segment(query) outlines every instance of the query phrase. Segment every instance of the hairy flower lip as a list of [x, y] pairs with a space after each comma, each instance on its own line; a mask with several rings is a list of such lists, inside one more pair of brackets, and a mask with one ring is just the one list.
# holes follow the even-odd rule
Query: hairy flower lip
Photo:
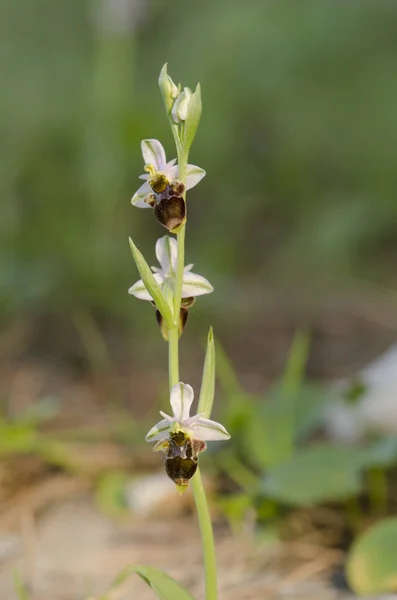
[[161, 225], [170, 231], [172, 231], [183, 224], [186, 220], [186, 204], [182, 197], [175, 196], [163, 199], [154, 205], [154, 213], [156, 218]]
[[166, 414], [161, 411], [159, 412], [163, 417], [148, 433], [145, 438], [146, 441], [151, 442], [165, 440], [173, 433], [180, 431], [184, 432], [188, 438], [192, 440], [213, 441], [228, 440], [230, 436], [224, 426], [217, 422], [206, 418], [199, 414], [190, 417], [190, 410], [194, 397], [194, 392], [190, 385], [180, 382], [172, 387], [170, 394], [170, 402], [172, 409], [172, 416]]

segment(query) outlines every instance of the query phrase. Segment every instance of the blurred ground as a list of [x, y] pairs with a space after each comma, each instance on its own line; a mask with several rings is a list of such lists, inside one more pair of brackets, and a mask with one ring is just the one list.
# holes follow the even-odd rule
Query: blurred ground
[[[193, 517], [176, 515], [165, 520], [160, 517], [134, 521], [120, 525], [101, 515], [87, 496], [77, 486], [54, 480], [52, 494], [48, 488], [36, 507], [37, 513], [32, 512], [32, 503], [26, 502], [20, 508], [21, 535], [9, 536], [8, 567], [0, 573], [0, 597], [9, 600], [15, 597], [11, 583], [10, 568], [17, 566], [29, 573], [34, 589], [32, 600], [78, 600], [88, 594], [94, 596], [104, 591], [121, 567], [130, 564], [153, 564], [169, 573], [186, 586], [199, 599], [203, 598], [201, 550], [198, 541], [198, 531]], [[234, 600], [291, 597], [301, 600], [320, 599], [349, 598], [332, 589], [326, 581], [333, 563], [338, 561], [340, 555], [334, 551], [327, 552], [308, 541], [299, 542], [287, 549], [275, 548], [269, 549], [254, 542], [251, 536], [235, 538], [225, 529], [216, 527], [219, 572], [220, 598]], [[153, 593], [136, 575], [113, 598], [136, 598], [142, 600], [153, 598]], [[64, 499], [56, 501], [57, 487]], [[3, 535], [3, 556], [7, 537]], [[41, 517], [33, 518], [38, 512]], [[36, 497], [41, 493], [37, 488]]]
[[[83, 484], [69, 478], [56, 477], [32, 490], [26, 490], [12, 508], [12, 515], [2, 514], [0, 590], [2, 600], [15, 599], [10, 569], [19, 568], [32, 587], [31, 600], [76, 600], [102, 593], [122, 567], [131, 564], [151, 564], [167, 572], [187, 587], [198, 600], [203, 600], [202, 560], [197, 527], [194, 517], [182, 513], [182, 501], [175, 497], [173, 515], [165, 519], [159, 515], [146, 519], [138, 518], [119, 524], [98, 512]], [[342, 561], [341, 551], [323, 548], [319, 534], [311, 530], [292, 542], [282, 544], [256, 541], [252, 531], [235, 537], [223, 526], [217, 525], [215, 529], [221, 600], [250, 600], [292, 598], [296, 600], [351, 600], [353, 596], [333, 586], [330, 578]], [[149, 600], [154, 597], [152, 591], [135, 575], [111, 597], [120, 600], [131, 598]]]
[[[179, 498], [170, 483], [170, 496], [166, 507], [156, 509], [152, 517], [111, 518], [101, 511], [93, 495], [93, 485], [101, 473], [122, 468], [136, 476], [159, 469], [159, 458], [140, 442], [144, 432], [131, 431], [133, 445], [124, 445], [112, 432], [112, 423], [117, 423], [117, 405], [109, 404], [109, 391], [116, 389], [132, 418], [145, 418], [152, 413], [154, 399], [164, 384], [165, 374], [157, 368], [127, 373], [113, 365], [109, 372], [87, 374], [76, 368], [63, 369], [54, 361], [33, 359], [26, 351], [26, 339], [21, 327], [21, 343], [19, 347], [14, 329], [12, 359], [2, 361], [0, 394], [9, 398], [10, 412], [34, 406], [41, 398], [56, 396], [61, 408], [44, 427], [45, 432], [54, 432], [59, 441], [67, 431], [79, 431], [80, 439], [68, 445], [67, 468], [64, 457], [57, 457], [51, 466], [39, 458], [27, 455], [12, 458], [0, 464], [0, 598], [15, 600], [12, 584], [12, 570], [17, 567], [32, 586], [32, 600], [77, 600], [103, 592], [119, 571], [128, 563], [152, 564], [178, 578], [199, 598], [203, 597], [199, 533], [189, 497]], [[280, 373], [294, 331], [305, 315], [310, 317], [313, 344], [309, 360], [309, 373], [317, 379], [330, 379], [350, 373], [383, 350], [395, 338], [394, 303], [374, 295], [367, 303], [358, 295], [350, 295], [320, 306], [314, 301], [300, 305], [285, 298], [283, 303], [272, 294], [262, 292], [262, 319], [259, 327], [264, 336], [258, 336], [258, 322], [229, 333], [226, 348], [230, 344], [233, 361], [244, 384], [253, 391], [262, 390]], [[298, 516], [299, 527], [287, 541], [275, 543], [259, 538], [248, 522], [243, 535], [234, 535], [214, 508], [220, 577], [221, 598], [229, 600], [251, 600], [289, 598], [300, 600], [350, 599], [349, 594], [331, 583], [332, 575], [341, 568], [344, 553], [331, 541], [341, 525], [331, 512], [323, 517], [328, 524], [324, 534], [302, 515]], [[114, 598], [152, 598], [152, 593], [135, 575]], [[201, 357], [185, 338], [186, 349], [184, 366], [191, 380], [200, 380]], [[377, 318], [371, 317], [376, 296], [378, 301]], [[104, 333], [105, 344], [112, 344], [112, 337]], [[235, 350], [237, 340], [241, 341], [240, 351]]]

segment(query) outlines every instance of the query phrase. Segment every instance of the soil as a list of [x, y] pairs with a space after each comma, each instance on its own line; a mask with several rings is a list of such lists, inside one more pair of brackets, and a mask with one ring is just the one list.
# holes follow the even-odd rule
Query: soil
[[[119, 369], [117, 375], [109, 364], [105, 373], [91, 365], [93, 375], [79, 374], [68, 363], [40, 358], [28, 351], [31, 328], [17, 322], [0, 338], [0, 398], [7, 398], [6, 413], [11, 416], [36, 405], [38, 400], [55, 398], [59, 409], [40, 429], [60, 439], [69, 430], [78, 431], [84, 442], [74, 440], [69, 449], [67, 469], [64, 459], [46, 461], [28, 453], [3, 459], [0, 465], [0, 600], [17, 600], [13, 577], [17, 569], [28, 588], [28, 600], [97, 600], [118, 573], [128, 564], [146, 564], [164, 570], [183, 584], [199, 600], [204, 598], [203, 569], [199, 534], [189, 491], [181, 501], [170, 484], [170, 495], [147, 514], [133, 512], [113, 519], [100, 508], [93, 492], [100, 475], [110, 470], [121, 469], [139, 477], [158, 468], [157, 457], [137, 446], [124, 445], [111, 434], [109, 425], [125, 408], [139, 419], [156, 413], [157, 407], [142, 400], [156, 397], [164, 382], [163, 370]], [[365, 302], [362, 295], [359, 302], [344, 298], [340, 312], [335, 298], [319, 310], [309, 304], [296, 315], [284, 301], [286, 311], [280, 310], [281, 302], [272, 297], [258, 307], [267, 317], [264, 323], [243, 323], [231, 331], [220, 321], [221, 336], [236, 365], [242, 382], [252, 392], [265, 389], [266, 384], [280, 374], [294, 332], [301, 323], [309, 323], [313, 334], [313, 344], [308, 367], [309, 374], [317, 378], [331, 378], [345, 375], [382, 352], [396, 338], [395, 308], [376, 297]], [[349, 600], [353, 597], [346, 588], [342, 577], [343, 551], [325, 544], [309, 526], [282, 543], [248, 525], [236, 536], [215, 511], [214, 516], [219, 572], [220, 600], [251, 600], [291, 598], [298, 600]], [[132, 576], [106, 600], [144, 600], [154, 598], [153, 592], [136, 574]], [[191, 366], [186, 369], [194, 385], [198, 380], [202, 357], [193, 350], [184, 356]], [[277, 306], [277, 315], [271, 315], [270, 306]]]

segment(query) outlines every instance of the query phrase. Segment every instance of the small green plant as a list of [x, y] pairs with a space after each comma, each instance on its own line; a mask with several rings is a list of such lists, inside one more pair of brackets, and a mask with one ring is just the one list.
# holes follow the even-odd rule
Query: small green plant
[[[350, 586], [359, 595], [397, 591], [397, 523], [395, 517], [382, 519], [367, 531], [361, 532], [369, 521], [388, 514], [393, 489], [388, 485], [387, 471], [397, 466], [397, 438], [393, 436], [370, 437], [356, 445], [340, 445], [312, 434], [320, 431], [324, 423], [325, 407], [328, 395], [324, 387], [309, 385], [303, 380], [307, 349], [307, 337], [299, 332], [293, 343], [284, 375], [279, 384], [269, 391], [266, 398], [251, 396], [244, 391], [225, 352], [218, 346], [218, 374], [228, 402], [224, 420], [233, 435], [234, 443], [230, 449], [222, 449], [218, 456], [219, 467], [238, 485], [240, 492], [220, 498], [219, 504], [233, 527], [239, 529], [247, 511], [255, 511], [258, 521], [276, 521], [282, 507], [297, 507], [310, 508], [317, 505], [331, 503], [345, 515], [346, 523], [355, 539], [347, 557], [346, 572]], [[364, 389], [354, 385], [361, 395]], [[362, 508], [363, 499], [366, 510]]]

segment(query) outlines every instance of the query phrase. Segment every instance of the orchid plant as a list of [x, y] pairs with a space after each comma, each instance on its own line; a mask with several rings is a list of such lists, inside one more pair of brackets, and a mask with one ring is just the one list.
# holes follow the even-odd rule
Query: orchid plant
[[[144, 139], [141, 144], [145, 173], [139, 177], [144, 182], [134, 194], [131, 201], [134, 206], [140, 208], [152, 208], [155, 217], [162, 226], [177, 237], [166, 235], [156, 241], [155, 252], [160, 267], [150, 267], [130, 238], [130, 247], [141, 278], [129, 288], [129, 293], [139, 299], [149, 301], [154, 305], [161, 332], [168, 345], [168, 361], [171, 416], [161, 411], [162, 420], [152, 427], [144, 439], [149, 442], [155, 442], [154, 451], [162, 451], [165, 456], [165, 471], [174, 482], [179, 493], [185, 492], [191, 482], [196, 505], [201, 534], [204, 555], [206, 600], [217, 600], [217, 585], [214, 538], [207, 500], [199, 467], [199, 456], [206, 448], [206, 442], [227, 440], [231, 437], [223, 425], [210, 419], [214, 399], [215, 377], [215, 349], [212, 327], [209, 332], [197, 413], [193, 416], [189, 416], [194, 397], [193, 387], [180, 381], [179, 370], [179, 339], [186, 324], [188, 312], [197, 297], [212, 292], [213, 288], [206, 278], [192, 272], [193, 264], [185, 265], [185, 236], [187, 220], [186, 191], [198, 184], [205, 175], [205, 171], [201, 168], [188, 163], [189, 152], [197, 130], [202, 110], [200, 84], [193, 93], [189, 88], [175, 85], [167, 72], [167, 65], [163, 66], [159, 79], [159, 85], [176, 148], [177, 158], [168, 162], [162, 145], [157, 139]], [[152, 587], [159, 597], [169, 600], [193, 599], [190, 594], [166, 575], [150, 567], [132, 567], [133, 571], [141, 575]]]

